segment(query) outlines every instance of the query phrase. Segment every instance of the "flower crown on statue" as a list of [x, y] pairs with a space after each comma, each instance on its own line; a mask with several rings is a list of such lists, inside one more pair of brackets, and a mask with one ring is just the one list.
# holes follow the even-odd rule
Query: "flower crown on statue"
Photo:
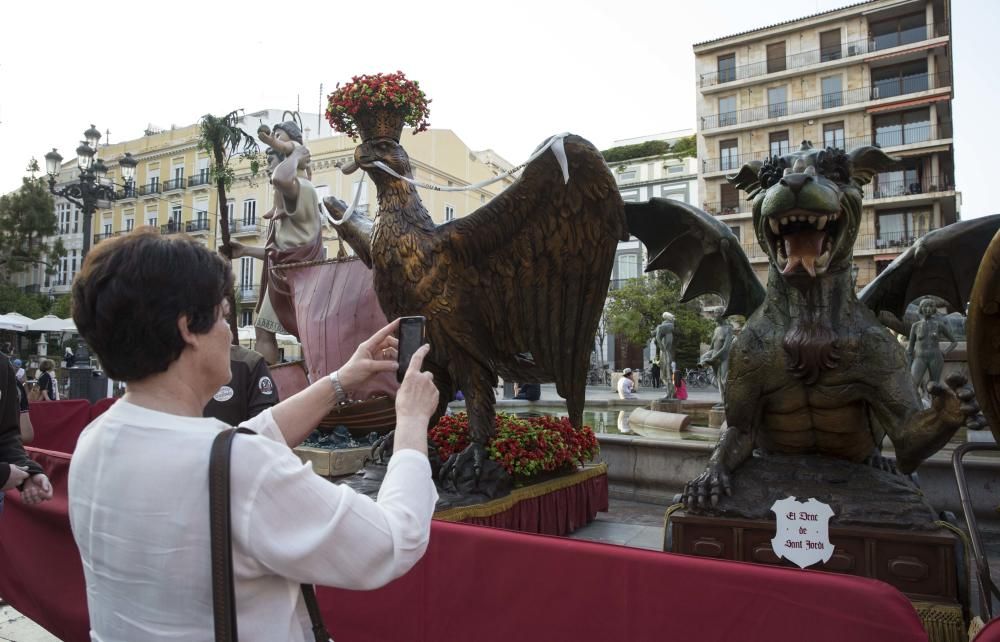
[[414, 135], [428, 128], [429, 101], [417, 82], [408, 80], [402, 71], [393, 74], [355, 75], [350, 82], [343, 85], [338, 84], [334, 92], [329, 95], [326, 117], [332, 128], [355, 139], [369, 140], [380, 137], [387, 137], [399, 141], [404, 125], [412, 126]]

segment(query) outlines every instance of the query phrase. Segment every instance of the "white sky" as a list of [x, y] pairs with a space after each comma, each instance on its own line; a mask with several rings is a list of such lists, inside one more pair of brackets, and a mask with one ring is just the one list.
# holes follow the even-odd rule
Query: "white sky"
[[[137, 138], [150, 122], [162, 127], [195, 123], [203, 113], [223, 114], [233, 109], [294, 109], [298, 98], [302, 112], [318, 111], [320, 82], [326, 93], [355, 74], [402, 70], [432, 98], [430, 126], [453, 129], [472, 149], [492, 148], [512, 163], [520, 163], [549, 134], [572, 130], [604, 149], [617, 139], [695, 127], [695, 77], [691, 44], [849, 4], [849, 0], [802, 0], [795, 2], [639, 0], [628, 2], [509, 0], [505, 2], [381, 0], [282, 3], [248, 0], [237, 2], [174, 0], [168, 3], [55, 1], [45, 3], [13, 2], [3, 5], [4, 33], [0, 40], [0, 193], [16, 188], [32, 155], [44, 168], [43, 155], [54, 146], [68, 159], [91, 122], [115, 142]], [[962, 218], [1000, 212], [1000, 204], [988, 195], [1000, 138], [997, 116], [1000, 4], [997, 0], [953, 0], [956, 182], [963, 195]]]

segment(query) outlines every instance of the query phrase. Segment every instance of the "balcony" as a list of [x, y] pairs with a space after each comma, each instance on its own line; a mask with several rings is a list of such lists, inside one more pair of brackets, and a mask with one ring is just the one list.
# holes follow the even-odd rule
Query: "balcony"
[[138, 191], [139, 195], [144, 197], [147, 196], [154, 196], [161, 193], [161, 185], [158, 180], [144, 185], [139, 186]]
[[185, 189], [185, 178], [176, 178], [168, 180], [163, 183], [163, 191], [166, 192], [177, 190], [181, 190]]
[[117, 191], [115, 195], [115, 200], [124, 200], [137, 198], [137, 189], [134, 183], [130, 182], [123, 186], [121, 190]]
[[951, 80], [950, 72], [945, 71], [934, 74], [923, 74], [876, 82], [872, 85], [843, 91], [823, 94], [797, 100], [754, 107], [701, 117], [701, 129], [705, 130], [728, 127], [839, 107], [878, 100], [950, 86]]
[[949, 176], [937, 176], [912, 179], [880, 180], [876, 177], [875, 181], [864, 188], [864, 194], [866, 203], [873, 200], [884, 199], [895, 199], [954, 191], [954, 180]]
[[[786, 56], [783, 71], [805, 67], [815, 64], [860, 56], [904, 45], [916, 43], [947, 35], [948, 31], [947, 23], [926, 25], [889, 34], [842, 43], [839, 47], [835, 46], [807, 51]], [[767, 75], [768, 60], [756, 62], [701, 75], [698, 85], [704, 88]]]
[[260, 228], [256, 219], [235, 219], [231, 218], [229, 221], [230, 234], [234, 236], [245, 236], [258, 235]]
[[[901, 127], [897, 129], [885, 129], [872, 135], [868, 134], [849, 138], [833, 136], [822, 143], [822, 147], [833, 147], [849, 151], [862, 146], [872, 145], [884, 148], [891, 148], [952, 138], [952, 127], [949, 122], [939, 125], [925, 125]], [[735, 173], [745, 164], [755, 160], [763, 161], [768, 158], [768, 152], [752, 152], [744, 154], [730, 154], [726, 156], [702, 160], [702, 173], [707, 174], [723, 171]]]
[[110, 232], [95, 234], [93, 238], [93, 244], [95, 245], [99, 243], [104, 240], [115, 237], [119, 236], [124, 233], [121, 231], [114, 232]]
[[238, 284], [237, 286], [236, 295], [239, 302], [247, 303], [256, 301], [259, 297], [260, 289], [260, 285], [246, 284]]
[[210, 183], [210, 177], [208, 172], [203, 172], [198, 174], [187, 179], [189, 188], [208, 186]]
[[206, 219], [190, 221], [184, 223], [184, 232], [188, 234], [197, 235], [208, 234], [210, 227], [210, 222]]
[[737, 214], [742, 212], [747, 213], [751, 212], [750, 203], [741, 199], [736, 203], [724, 203], [717, 201], [704, 202], [701, 209], [710, 214], [715, 216]]

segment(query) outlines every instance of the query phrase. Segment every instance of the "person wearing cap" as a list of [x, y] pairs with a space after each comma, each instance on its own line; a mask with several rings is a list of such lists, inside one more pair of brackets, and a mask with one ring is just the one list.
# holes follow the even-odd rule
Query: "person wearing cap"
[[617, 387], [620, 400], [621, 399], [637, 399], [638, 397], [634, 391], [635, 383], [633, 376], [633, 372], [631, 368], [624, 368], [623, 375], [619, 381]]

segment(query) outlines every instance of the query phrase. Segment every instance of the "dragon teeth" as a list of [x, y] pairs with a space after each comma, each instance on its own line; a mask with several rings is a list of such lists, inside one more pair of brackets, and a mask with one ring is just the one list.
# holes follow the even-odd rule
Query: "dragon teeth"
[[788, 224], [789, 222], [789, 218], [787, 217], [785, 217], [781, 219], [780, 224], [783, 226]]
[[808, 222], [811, 224], [815, 225], [817, 218], [816, 216], [809, 216], [808, 218]]
[[769, 225], [771, 230], [774, 235], [780, 235], [780, 231], [779, 224], [777, 220], [773, 218], [768, 218]]
[[[827, 224], [828, 218], [827, 216], [821, 216], [815, 219], [816, 225], [817, 230], [823, 230]], [[810, 222], [813, 222], [812, 217]]]

